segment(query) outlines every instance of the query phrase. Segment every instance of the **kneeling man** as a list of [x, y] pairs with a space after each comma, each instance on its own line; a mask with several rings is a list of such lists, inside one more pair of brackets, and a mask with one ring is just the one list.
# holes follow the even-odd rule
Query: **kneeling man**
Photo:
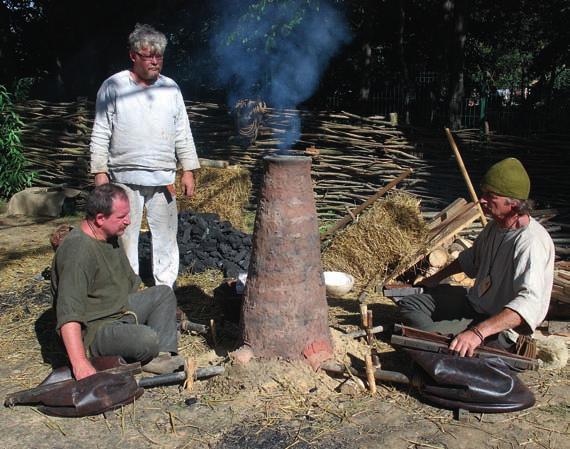
[[[482, 194], [480, 202], [485, 213], [492, 218], [471, 247], [460, 254], [459, 258], [431, 277], [424, 279], [423, 285], [433, 289], [424, 294], [407, 296], [398, 302], [400, 315], [404, 324], [426, 331], [455, 335], [449, 348], [463, 356], [472, 356], [476, 348], [483, 343], [513, 351], [519, 334], [530, 335], [545, 317], [548, 310], [553, 281], [554, 259], [555, 254], [553, 242], [546, 230], [529, 215], [530, 209], [528, 198], [530, 189], [530, 182], [527, 172], [517, 159], [508, 158], [492, 166], [485, 175], [481, 184]], [[436, 287], [444, 278], [463, 271], [476, 282], [468, 292], [461, 287]]]
[[119, 355], [129, 361], [150, 362], [143, 366], [143, 370], [159, 374], [171, 372], [183, 365], [183, 359], [177, 355], [176, 298], [171, 288], [167, 286], [157, 286], [138, 291], [141, 280], [133, 271], [118, 238], [130, 223], [128, 198], [124, 189], [112, 184], [105, 184], [95, 188], [87, 198], [85, 219], [65, 237], [55, 254], [52, 267], [52, 291], [57, 317], [57, 330], [61, 336], [71, 364], [73, 373], [77, 381], [97, 372], [87, 357], [87, 350], [93, 356]]

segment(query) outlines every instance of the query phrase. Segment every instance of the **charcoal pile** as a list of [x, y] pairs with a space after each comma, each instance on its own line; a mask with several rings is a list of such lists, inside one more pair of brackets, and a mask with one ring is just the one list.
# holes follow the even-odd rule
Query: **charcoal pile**
[[[249, 263], [252, 241], [252, 236], [234, 228], [229, 221], [220, 221], [219, 216], [213, 213], [199, 213], [191, 211], [184, 211], [179, 213], [178, 220], [178, 232], [177, 237], [180, 255], [180, 273], [190, 272], [199, 273], [212, 268], [223, 270], [225, 277], [235, 278], [240, 271], [247, 271]], [[140, 235], [139, 244], [139, 254], [141, 261], [141, 270], [143, 265], [150, 266], [151, 254], [151, 236], [148, 232]]]

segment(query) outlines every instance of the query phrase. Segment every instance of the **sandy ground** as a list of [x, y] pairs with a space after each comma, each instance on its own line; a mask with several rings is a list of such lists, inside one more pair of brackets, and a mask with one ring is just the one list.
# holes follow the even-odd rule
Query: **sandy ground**
[[[425, 403], [415, 390], [403, 385], [378, 384], [378, 393], [373, 397], [351, 380], [333, 378], [321, 372], [315, 374], [304, 364], [279, 360], [255, 361], [244, 367], [232, 365], [227, 358], [227, 351], [235, 347], [236, 342], [222, 330], [215, 349], [209, 337], [186, 335], [181, 338], [181, 353], [196, 359], [199, 366], [222, 364], [226, 369], [223, 375], [195, 383], [192, 391], [182, 391], [176, 386], [149, 389], [132, 405], [95, 417], [71, 419], [49, 417], [30, 407], [0, 408], [0, 431], [3, 447], [42, 448], [134, 448], [149, 447], [182, 448], [467, 448], [570, 448], [570, 369], [522, 373], [520, 377], [535, 394], [537, 403], [532, 409], [506, 414], [471, 414], [464, 420], [455, 420], [453, 411], [440, 409]], [[54, 363], [61, 362], [61, 349], [53, 335], [53, 315], [50, 311], [49, 283], [40, 276], [51, 259], [48, 237], [57, 224], [70, 220], [61, 219], [38, 223], [32, 221], [0, 219], [0, 396], [36, 385], [49, 373]], [[209, 283], [191, 277], [182, 282], [177, 294], [181, 306], [193, 320], [207, 323], [207, 316], [215, 317], [211, 288], [220, 280], [214, 276]], [[358, 305], [354, 297], [340, 300], [329, 299], [331, 326], [344, 329], [354, 329], [358, 319]], [[410, 360], [387, 345], [387, 337], [381, 335], [378, 344], [384, 368], [409, 372]], [[370, 306], [374, 313], [375, 325], [393, 323], [394, 306], [373, 296]], [[351, 354], [362, 354], [364, 344], [348, 340], [335, 332], [336, 354], [339, 361]]]

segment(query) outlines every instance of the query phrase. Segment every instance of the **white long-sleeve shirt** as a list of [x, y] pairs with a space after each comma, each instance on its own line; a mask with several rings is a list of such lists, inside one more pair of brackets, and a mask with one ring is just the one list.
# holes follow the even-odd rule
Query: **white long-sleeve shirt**
[[172, 184], [175, 178], [177, 160], [185, 171], [199, 168], [198, 158], [182, 95], [178, 86], [172, 79], [161, 75], [152, 86], [146, 87], [137, 84], [131, 77], [129, 70], [124, 70], [105, 80], [98, 91], [96, 105], [96, 113], [90, 144], [92, 173], [108, 173], [114, 182], [147, 186], [156, 186]]
[[[547, 315], [553, 283], [554, 259], [555, 254], [553, 241], [547, 231], [535, 220], [531, 218], [528, 225], [517, 229], [502, 229], [494, 221], [485, 227], [472, 247], [462, 252], [459, 257], [461, 267], [468, 276], [476, 279], [474, 286], [469, 290], [468, 298], [475, 311], [493, 316], [497, 314], [504, 308], [508, 308], [518, 313], [533, 331]], [[483, 284], [486, 276], [490, 276], [491, 286], [485, 291]]]

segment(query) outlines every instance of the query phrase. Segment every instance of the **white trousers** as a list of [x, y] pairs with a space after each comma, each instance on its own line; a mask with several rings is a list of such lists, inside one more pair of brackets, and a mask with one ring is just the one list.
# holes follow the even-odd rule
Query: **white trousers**
[[152, 268], [155, 285], [166, 285], [172, 287], [177, 278], [179, 269], [179, 251], [177, 241], [177, 229], [178, 225], [176, 199], [165, 186], [142, 186], [130, 184], [118, 184], [126, 190], [129, 199], [131, 224], [127, 228], [122, 237], [122, 243], [131, 265], [136, 274], [139, 274], [139, 261], [138, 246], [143, 210], [146, 206], [146, 216], [152, 237]]

